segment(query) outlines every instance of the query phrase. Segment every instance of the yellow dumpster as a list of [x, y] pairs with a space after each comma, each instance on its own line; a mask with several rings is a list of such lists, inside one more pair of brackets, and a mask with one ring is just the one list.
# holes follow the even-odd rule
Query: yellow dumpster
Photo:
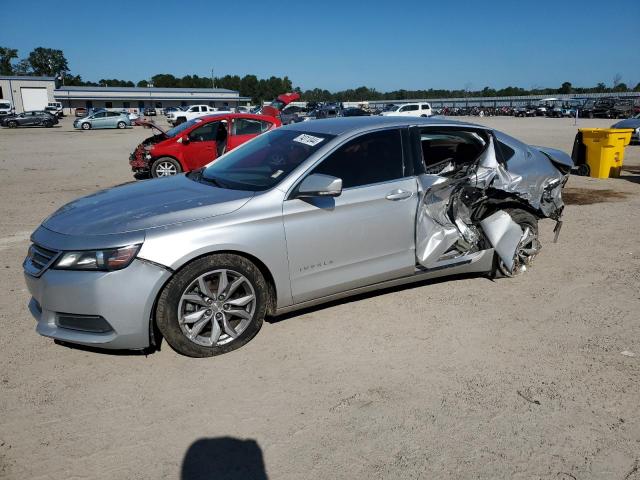
[[624, 155], [624, 147], [630, 143], [632, 133], [632, 129], [582, 128], [578, 130], [582, 133], [582, 141], [586, 148], [586, 162], [589, 167], [589, 176], [599, 178], [619, 177], [623, 163]]

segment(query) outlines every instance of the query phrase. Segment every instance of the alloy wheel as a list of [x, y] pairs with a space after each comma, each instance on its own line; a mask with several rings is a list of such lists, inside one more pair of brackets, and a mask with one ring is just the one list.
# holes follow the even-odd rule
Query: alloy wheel
[[178, 323], [183, 334], [191, 341], [199, 345], [207, 347], [224, 345], [232, 342], [241, 335], [251, 322], [256, 310], [256, 296], [254, 288], [250, 281], [244, 276], [236, 271], [225, 269], [218, 269], [206, 273], [193, 280], [182, 293], [178, 306]]
[[156, 167], [156, 173], [158, 177], [161, 177], [175, 175], [178, 173], [176, 167], [170, 162], [160, 162]]

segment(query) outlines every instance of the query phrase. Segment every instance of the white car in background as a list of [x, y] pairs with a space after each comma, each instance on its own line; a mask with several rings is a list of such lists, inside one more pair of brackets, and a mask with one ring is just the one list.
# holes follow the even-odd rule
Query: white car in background
[[231, 113], [229, 109], [222, 110], [206, 105], [194, 105], [189, 107], [186, 111], [172, 111], [167, 114], [167, 121], [173, 125], [177, 125], [199, 117], [200, 117], [217, 113]]
[[432, 116], [432, 111], [430, 103], [404, 103], [406, 104], [395, 105], [391, 110], [384, 111], [380, 114], [383, 116], [398, 116], [421, 117], [428, 117]]
[[14, 107], [13, 106], [11, 102], [7, 100], [1, 100], [0, 98], [0, 116], [10, 115], [11, 114], [15, 113]]

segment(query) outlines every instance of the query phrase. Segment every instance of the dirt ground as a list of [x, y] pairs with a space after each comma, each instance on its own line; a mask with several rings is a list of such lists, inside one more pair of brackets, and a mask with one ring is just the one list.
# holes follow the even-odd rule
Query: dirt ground
[[[256, 338], [238, 351], [213, 359], [196, 360], [179, 356], [167, 346], [153, 354], [95, 352], [62, 346], [35, 333], [21, 267], [30, 234], [49, 213], [76, 197], [131, 180], [127, 155], [149, 131], [140, 129], [74, 132], [67, 117], [58, 128], [0, 130], [0, 323], [0, 477], [16, 479], [195, 479], [378, 479], [640, 479], [640, 246], [640, 146], [626, 147], [626, 168], [621, 179], [570, 178], [565, 221], [558, 243], [552, 243], [553, 222], [542, 222], [543, 250], [532, 269], [516, 279], [454, 278], [380, 292], [293, 314], [266, 324]], [[572, 119], [473, 118], [531, 143], [570, 151], [576, 129]], [[580, 126], [609, 126], [610, 120], [580, 120]]]

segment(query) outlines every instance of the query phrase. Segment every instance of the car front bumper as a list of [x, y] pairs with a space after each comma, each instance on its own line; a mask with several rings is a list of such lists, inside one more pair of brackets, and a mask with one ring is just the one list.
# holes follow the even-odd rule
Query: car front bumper
[[[152, 263], [137, 259], [125, 269], [109, 272], [71, 271], [49, 269], [38, 278], [25, 273], [26, 284], [32, 297], [29, 303], [29, 309], [37, 321], [36, 331], [42, 335], [66, 342], [111, 349], [143, 349], [150, 346], [150, 323], [156, 298], [162, 287], [171, 275], [170, 271]], [[95, 318], [101, 318], [100, 324], [108, 328], [95, 328]], [[73, 318], [73, 324], [69, 327], [69, 318]]]

